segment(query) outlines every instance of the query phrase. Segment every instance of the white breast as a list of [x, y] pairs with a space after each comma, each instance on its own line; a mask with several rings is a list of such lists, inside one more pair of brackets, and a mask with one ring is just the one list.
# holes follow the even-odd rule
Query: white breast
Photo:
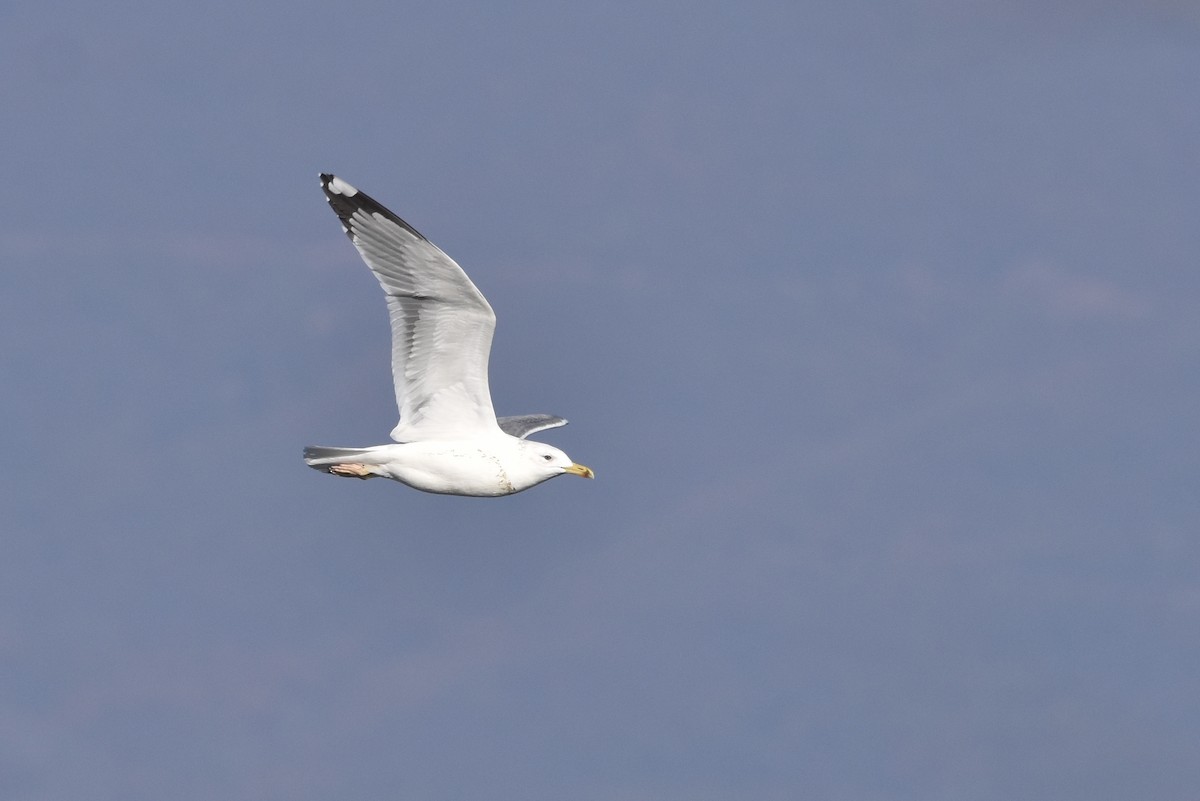
[[483, 447], [477, 442], [470, 443], [437, 441], [424, 441], [387, 446], [387, 459], [379, 465], [388, 477], [417, 489], [432, 493], [477, 496], [498, 496], [510, 494], [527, 487], [514, 485], [505, 466], [507, 451], [506, 443], [495, 443], [501, 447]]

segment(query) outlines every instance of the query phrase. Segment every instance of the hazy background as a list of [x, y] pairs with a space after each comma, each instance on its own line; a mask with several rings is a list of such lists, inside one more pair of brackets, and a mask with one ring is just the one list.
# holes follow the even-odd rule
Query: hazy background
[[[767, 3], [282, 3], [6, 3], [0, 11], [0, 420], [0, 798], [16, 801], [262, 799], [565, 799], [694, 801], [736, 799], [1196, 799], [1200, 770], [1200, 15], [1194, 2], [857, 1]], [[383, 298], [321, 197], [316, 173], [331, 170], [389, 205], [465, 266], [499, 313], [491, 382], [500, 413], [562, 413], [572, 426], [541, 435], [597, 471], [594, 483], [563, 477], [517, 497], [485, 501], [424, 495], [392, 483], [334, 480], [303, 467], [304, 444], [380, 444], [395, 423]]]

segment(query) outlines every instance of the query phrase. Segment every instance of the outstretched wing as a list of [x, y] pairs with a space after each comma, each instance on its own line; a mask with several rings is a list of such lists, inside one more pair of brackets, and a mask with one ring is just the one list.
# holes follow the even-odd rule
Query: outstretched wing
[[321, 186], [345, 231], [386, 293], [392, 333], [392, 371], [400, 417], [391, 437], [400, 442], [424, 439], [455, 438], [497, 428], [488, 385], [488, 363], [495, 322], [492, 308], [462, 269], [449, 257], [408, 224], [372, 198], [331, 174], [321, 174]]
[[534, 433], [567, 425], [568, 421], [563, 418], [547, 414], [532, 414], [528, 415], [497, 417], [497, 423], [502, 430], [511, 436], [523, 439]]

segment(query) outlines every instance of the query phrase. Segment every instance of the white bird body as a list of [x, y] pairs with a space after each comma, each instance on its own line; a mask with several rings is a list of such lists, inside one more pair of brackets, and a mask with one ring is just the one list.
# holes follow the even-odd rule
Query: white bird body
[[[355, 478], [384, 477], [430, 493], [494, 497], [522, 491], [564, 472], [574, 472], [572, 463], [549, 446], [516, 438], [497, 430], [495, 435], [486, 439], [464, 440], [433, 440], [380, 445], [334, 456], [332, 464], [344, 463], [347, 458], [366, 469], [366, 475], [351, 473]], [[315, 466], [323, 461], [318, 458], [309, 462]]]
[[392, 368], [400, 419], [391, 436], [397, 443], [364, 448], [306, 447], [305, 462], [315, 469], [341, 476], [363, 478], [386, 477], [426, 492], [488, 497], [514, 494], [565, 472], [590, 478], [595, 474], [551, 446], [525, 439], [530, 433], [567, 424], [565, 419], [548, 415], [495, 418], [486, 374], [496, 316], [484, 297], [455, 262], [395, 214], [335, 176], [322, 174], [321, 185], [344, 229], [385, 292], [392, 329]]

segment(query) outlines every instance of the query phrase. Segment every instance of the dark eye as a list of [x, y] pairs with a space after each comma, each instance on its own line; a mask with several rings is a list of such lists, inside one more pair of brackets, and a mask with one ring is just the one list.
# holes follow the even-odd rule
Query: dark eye
[[543, 459], [547, 461], [551, 461], [553, 457], [549, 454], [543, 454]]

